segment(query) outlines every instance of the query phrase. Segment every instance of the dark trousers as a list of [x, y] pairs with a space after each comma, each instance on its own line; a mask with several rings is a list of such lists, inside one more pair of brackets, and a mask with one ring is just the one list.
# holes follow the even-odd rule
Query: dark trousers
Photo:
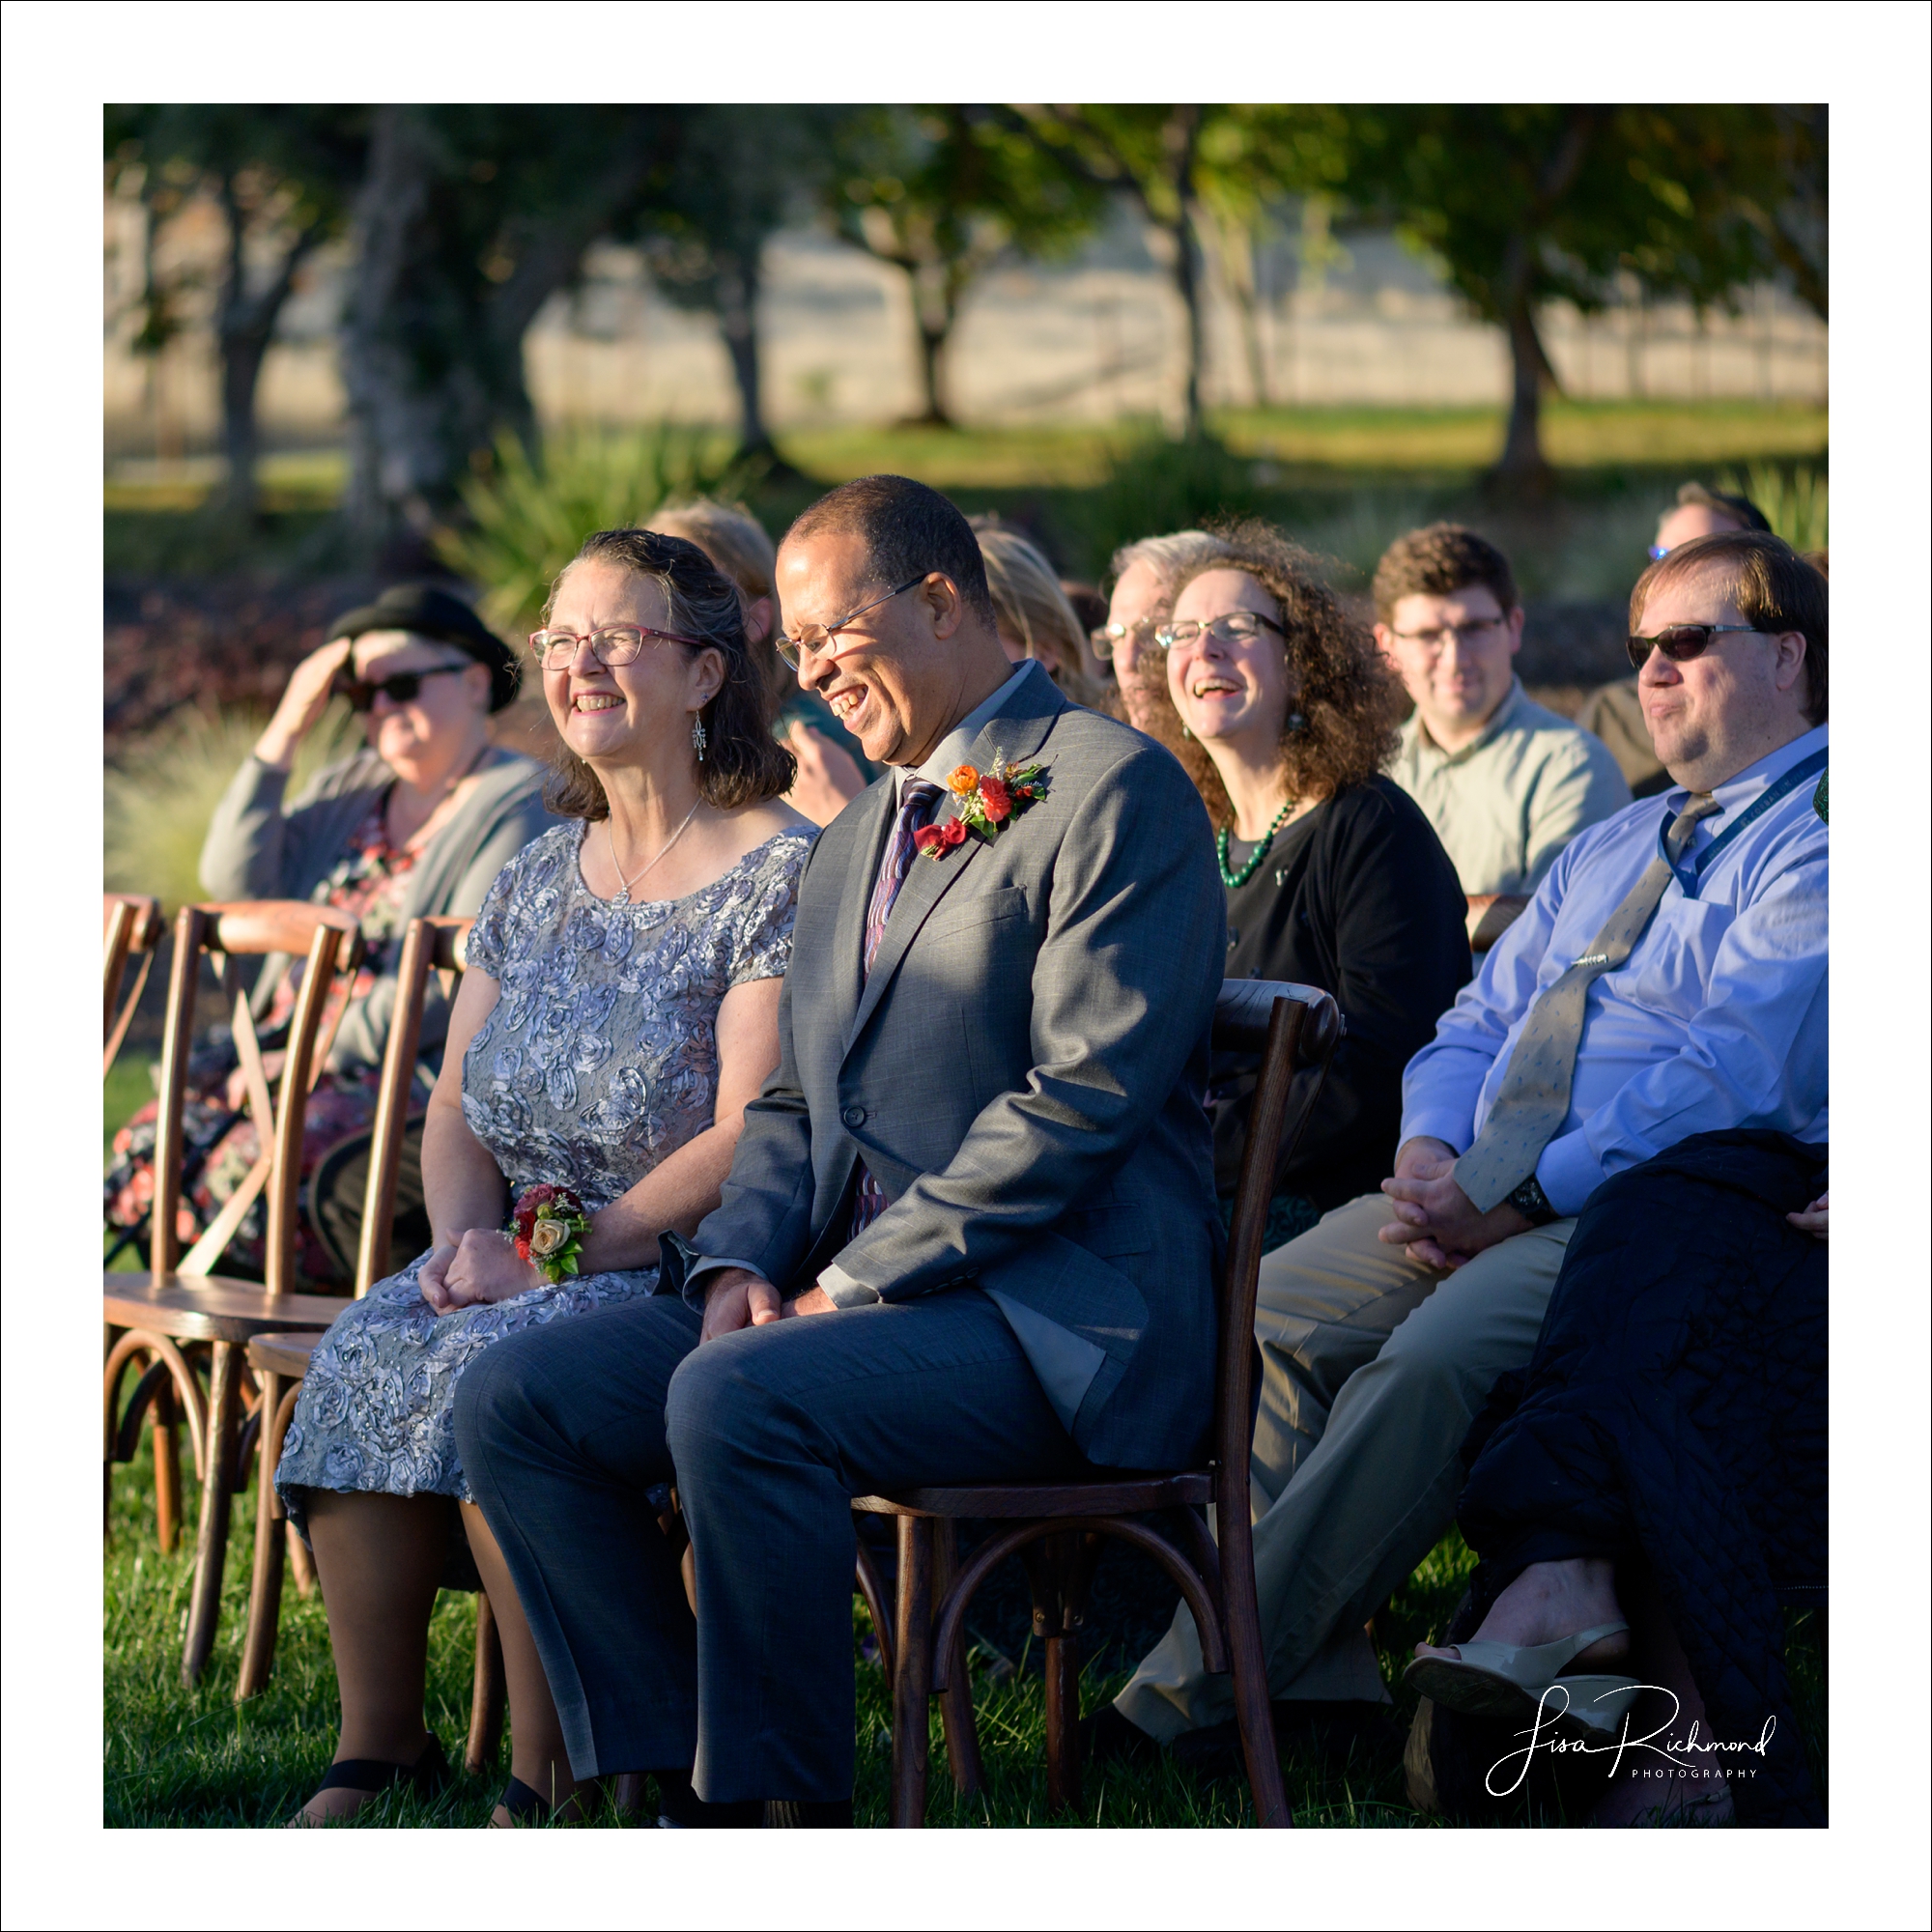
[[[546, 1670], [576, 1777], [692, 1766], [696, 1791], [707, 1802], [845, 1800], [854, 1780], [853, 1495], [911, 1485], [1048, 1479], [1083, 1465], [1005, 1321], [981, 1292], [969, 1288], [923, 1299], [793, 1319], [697, 1345], [698, 1316], [668, 1295], [508, 1337], [470, 1362], [458, 1387], [454, 1426], [471, 1490], [501, 1546]], [[696, 1550], [698, 1617], [695, 1633], [676, 1568], [645, 1492], [674, 1479]]]
[[[346, 1283], [355, 1281], [372, 1152], [373, 1133], [364, 1132], [350, 1136], [327, 1150], [317, 1163], [308, 1184], [308, 1219], [317, 1238], [333, 1263], [336, 1279]], [[423, 1122], [420, 1117], [407, 1123], [400, 1151], [390, 1252], [393, 1265], [398, 1265], [432, 1247], [434, 1238], [425, 1200], [420, 1166]]]

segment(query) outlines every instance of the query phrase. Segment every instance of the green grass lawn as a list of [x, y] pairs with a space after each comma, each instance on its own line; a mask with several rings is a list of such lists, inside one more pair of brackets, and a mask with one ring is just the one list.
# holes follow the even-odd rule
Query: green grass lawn
[[[104, 1580], [104, 1823], [110, 1826], [278, 1827], [301, 1804], [331, 1759], [338, 1712], [323, 1603], [285, 1589], [277, 1656], [270, 1689], [241, 1708], [233, 1702], [242, 1636], [254, 1521], [253, 1483], [236, 1504], [217, 1641], [203, 1684], [187, 1691], [178, 1678], [190, 1587], [192, 1521], [176, 1555], [160, 1556], [154, 1545], [148, 1451], [116, 1473]], [[975, 1698], [989, 1789], [978, 1800], [958, 1801], [948, 1779], [936, 1714], [928, 1822], [935, 1826], [1239, 1826], [1253, 1823], [1244, 1781], [1234, 1776], [1200, 1779], [1166, 1758], [1156, 1767], [1090, 1769], [1082, 1810], [1056, 1820], [1047, 1815], [1042, 1750], [1044, 1717], [1037, 1658], [1003, 1659], [979, 1643], [972, 1654]], [[1338, 1758], [1297, 1742], [1283, 1748], [1284, 1774], [1297, 1825], [1401, 1828], [1435, 1824], [1407, 1804], [1399, 1754], [1414, 1699], [1401, 1690], [1386, 1728]], [[1453, 1532], [1422, 1565], [1376, 1624], [1384, 1673], [1395, 1684], [1415, 1641], [1441, 1633], [1473, 1560]], [[466, 1739], [476, 1599], [444, 1592], [434, 1616], [426, 1719], [456, 1765]], [[459, 1778], [433, 1803], [392, 1792], [365, 1808], [357, 1822], [372, 1827], [480, 1827], [508, 1775], [507, 1742], [487, 1776]], [[888, 1813], [890, 1706], [882, 1672], [859, 1655], [857, 1822], [883, 1827]], [[1816, 1772], [1823, 1774], [1824, 1706], [1821, 1660], [1802, 1619], [1793, 1648], [1794, 1671]], [[1082, 1705], [1090, 1711], [1122, 1686], [1129, 1660], [1101, 1633], [1086, 1672]], [[1520, 1803], [1506, 1823], [1564, 1822], [1544, 1804]], [[867, 1615], [855, 1602], [855, 1647], [870, 1633]], [[625, 1823], [608, 1806], [601, 1825]]]

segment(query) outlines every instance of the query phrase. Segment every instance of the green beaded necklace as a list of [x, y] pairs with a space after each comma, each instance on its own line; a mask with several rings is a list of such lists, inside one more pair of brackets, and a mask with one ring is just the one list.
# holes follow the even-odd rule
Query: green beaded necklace
[[1230, 830], [1224, 827], [1217, 835], [1217, 852], [1220, 873], [1226, 888], [1233, 891], [1246, 884], [1264, 861], [1270, 847], [1273, 836], [1294, 808], [1296, 801], [1291, 798], [1282, 806], [1252, 853], [1237, 872], [1231, 872], [1229, 868]]

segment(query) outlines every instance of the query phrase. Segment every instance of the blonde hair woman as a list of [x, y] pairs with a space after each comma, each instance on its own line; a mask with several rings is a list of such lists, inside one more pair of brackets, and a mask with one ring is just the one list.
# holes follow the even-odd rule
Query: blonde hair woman
[[1039, 660], [1068, 699], [1091, 708], [1100, 708], [1101, 689], [1087, 669], [1084, 628], [1045, 556], [1030, 540], [988, 516], [971, 520], [983, 558], [995, 611], [997, 634], [1010, 660], [1016, 663], [1029, 658]]
[[706, 497], [664, 505], [651, 519], [651, 528], [695, 543], [739, 590], [750, 658], [772, 690], [778, 734], [798, 762], [797, 776], [785, 802], [822, 828], [866, 788], [873, 775], [858, 745], [815, 696], [803, 692], [773, 647], [781, 616], [775, 586], [776, 549], [763, 526], [745, 506]]

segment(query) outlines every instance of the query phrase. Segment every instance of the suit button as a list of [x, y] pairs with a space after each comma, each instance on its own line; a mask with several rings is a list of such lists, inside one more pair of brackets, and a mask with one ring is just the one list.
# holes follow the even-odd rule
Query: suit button
[[853, 1104], [841, 1109], [840, 1120], [849, 1128], [856, 1128], [862, 1125], [867, 1118], [867, 1112], [864, 1106]]

